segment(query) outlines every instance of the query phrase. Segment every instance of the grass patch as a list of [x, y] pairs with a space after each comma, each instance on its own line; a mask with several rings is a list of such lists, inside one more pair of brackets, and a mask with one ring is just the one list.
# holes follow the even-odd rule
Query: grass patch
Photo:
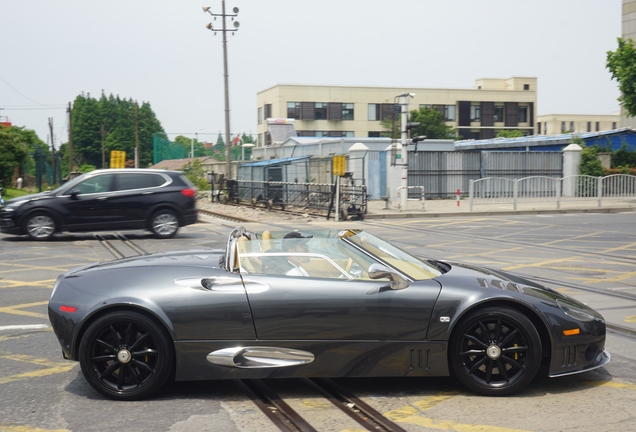
[[2, 197], [6, 200], [34, 193], [23, 189], [5, 188], [3, 192], [2, 193]]

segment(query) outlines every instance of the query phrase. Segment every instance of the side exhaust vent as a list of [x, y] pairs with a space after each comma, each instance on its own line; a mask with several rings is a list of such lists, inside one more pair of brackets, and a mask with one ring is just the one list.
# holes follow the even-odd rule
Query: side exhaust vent
[[409, 370], [430, 370], [431, 362], [431, 354], [430, 350], [416, 349], [411, 349], [409, 352], [409, 358], [408, 360]]

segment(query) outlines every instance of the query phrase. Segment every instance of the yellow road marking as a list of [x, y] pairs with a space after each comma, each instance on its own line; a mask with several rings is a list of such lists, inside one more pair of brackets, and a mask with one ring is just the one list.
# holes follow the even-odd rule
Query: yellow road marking
[[0, 424], [0, 432], [71, 432], [66, 429], [58, 429], [52, 430], [22, 425]]
[[628, 323], [632, 323], [636, 322], [636, 315], [632, 315], [634, 316], [630, 316], [626, 317], [625, 322]]
[[507, 267], [501, 269], [507, 271], [528, 267], [541, 267], [550, 264], [571, 261], [581, 257], [577, 256], [573, 256], [571, 257], [561, 258], [557, 259], [540, 262], [534, 263], [514, 265]]
[[562, 242], [565, 241], [573, 241], [587, 237], [599, 235], [605, 232], [606, 231], [601, 231], [603, 232], [598, 232], [590, 233], [573, 237], [568, 237], [551, 241], [550, 242], [540, 243], [540, 245], [544, 246]]
[[488, 425], [483, 425], [462, 423], [448, 420], [439, 420], [422, 416], [420, 411], [414, 407], [410, 406], [405, 407], [384, 414], [384, 416], [397, 423], [405, 423], [412, 424], [433, 429], [453, 431], [470, 432], [529, 432], [524, 430], [499, 427]]
[[37, 306], [47, 305], [49, 301], [42, 301], [44, 302], [39, 302], [23, 304], [5, 307], [0, 307], [0, 313], [5, 313], [32, 317], [39, 318], [43, 318], [48, 319], [48, 315], [46, 314], [39, 313], [20, 310], [25, 308]]
[[635, 384], [625, 383], [620, 383], [612, 381], [584, 381], [585, 384], [587, 384], [595, 386], [599, 386], [608, 387], [616, 389], [621, 389], [636, 390], [636, 386]]
[[[36, 281], [19, 281], [3, 279], [0, 282], [0, 288], [9, 288], [26, 287], [24, 286], [33, 287], [43, 287], [52, 289], [56, 279], [51, 279]], [[9, 285], [1, 286], [5, 283]]]
[[4, 384], [21, 380], [45, 376], [66, 372], [72, 369], [76, 365], [75, 362], [53, 362], [48, 359], [35, 357], [26, 355], [8, 353], [4, 352], [0, 352], [0, 358], [28, 363], [47, 367], [43, 369], [4, 377], [0, 377], [0, 384]]
[[604, 250], [600, 253], [606, 253], [621, 250], [629, 249], [633, 247], [636, 247], [636, 243], [630, 243], [632, 244], [625, 245], [618, 247]]

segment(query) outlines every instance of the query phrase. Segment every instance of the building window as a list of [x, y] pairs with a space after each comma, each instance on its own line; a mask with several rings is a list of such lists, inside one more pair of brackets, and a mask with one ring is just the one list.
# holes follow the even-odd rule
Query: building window
[[538, 122], [537, 125], [537, 134], [539, 134], [540, 136], [541, 132], [541, 122]]
[[587, 132], [591, 132], [591, 122], [587, 122]]
[[597, 122], [595, 124], [595, 131], [598, 131], [596, 132], [600, 131], [600, 124], [601, 123]]
[[566, 123], [567, 122], [563, 121], [561, 123], [561, 131], [563, 134], [566, 130]]
[[569, 132], [570, 130], [570, 132], [574, 132], [574, 122], [571, 121], [570, 124]]
[[326, 120], [327, 118], [327, 103], [320, 102], [316, 102], [315, 105], [315, 120]]
[[526, 91], [530, 90], [530, 85], [528, 84], [524, 84], [524, 88], [523, 86], [524, 91]]
[[257, 116], [257, 120], [258, 124], [262, 124], [263, 118], [263, 111], [262, 107], [259, 107], [258, 109]]
[[445, 105], [444, 112], [444, 121], [450, 122], [454, 122], [456, 119], [456, 106], [454, 105]]
[[470, 112], [471, 118], [471, 122], [479, 122], [480, 120], [480, 105], [471, 105], [471, 114]]
[[518, 111], [519, 119], [519, 123], [527, 123], [528, 121], [528, 106], [519, 106]]
[[612, 130], [617, 129], [617, 124], [616, 122], [612, 122]]
[[382, 137], [382, 132], [374, 131], [369, 131], [368, 133], [368, 137]]
[[433, 109], [433, 105], [429, 104], [419, 104], [419, 109], [424, 108], [429, 109]]
[[381, 120], [381, 105], [379, 104], [368, 104], [368, 120], [371, 121], [377, 121]]
[[287, 118], [299, 119], [300, 117], [300, 103], [298, 102], [287, 102]]
[[496, 105], [494, 108], [494, 117], [493, 115], [494, 122], [504, 122], [504, 106], [502, 105]]
[[343, 103], [342, 106], [342, 120], [354, 120], [354, 104], [352, 103]]
[[258, 134], [257, 141], [257, 145], [258, 147], [262, 147], [263, 145], [263, 134], [261, 133], [262, 134]]

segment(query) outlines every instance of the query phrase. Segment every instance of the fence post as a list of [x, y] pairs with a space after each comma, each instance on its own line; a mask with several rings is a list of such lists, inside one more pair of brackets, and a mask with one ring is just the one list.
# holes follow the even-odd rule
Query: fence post
[[473, 208], [473, 204], [474, 184], [474, 180], [470, 179], [472, 180], [469, 180], [469, 210], [471, 213]]
[[603, 185], [603, 181], [605, 177], [598, 177], [598, 187], [597, 191], [598, 201], [598, 207], [601, 207], [602, 205], [602, 197]]
[[562, 184], [563, 178], [561, 178], [556, 180], [556, 193], [557, 209], [560, 209], [561, 192], [562, 188]]
[[518, 190], [518, 184], [519, 180], [517, 179], [514, 180], [513, 189], [513, 208], [516, 212], [517, 208]]

